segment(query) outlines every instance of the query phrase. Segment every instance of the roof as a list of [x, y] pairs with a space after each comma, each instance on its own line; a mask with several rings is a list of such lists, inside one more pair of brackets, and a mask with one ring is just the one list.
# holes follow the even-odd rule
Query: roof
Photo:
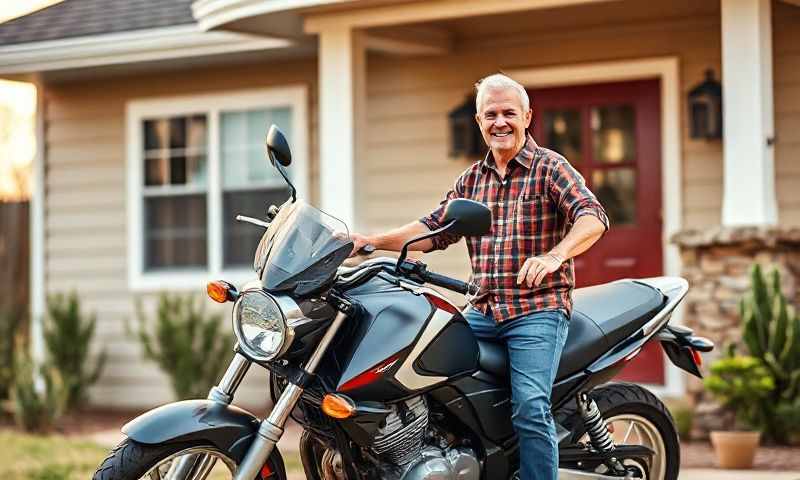
[[0, 24], [0, 46], [122, 32], [196, 23], [192, 15], [191, 6], [192, 0], [66, 0], [62, 2], [24, 16]]

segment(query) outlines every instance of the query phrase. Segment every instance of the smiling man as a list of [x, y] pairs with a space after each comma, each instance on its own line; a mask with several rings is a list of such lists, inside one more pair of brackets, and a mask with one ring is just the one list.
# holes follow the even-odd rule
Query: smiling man
[[[528, 94], [522, 86], [505, 75], [494, 74], [477, 83], [476, 119], [489, 150], [485, 158], [475, 163], [459, 176], [441, 204], [428, 216], [386, 233], [370, 236], [352, 234], [356, 251], [369, 243], [378, 249], [398, 251], [406, 241], [420, 234], [440, 227], [448, 201], [457, 198], [467, 198], [486, 204], [492, 212], [492, 232], [486, 236], [467, 238], [473, 279], [480, 287], [464, 315], [477, 336], [505, 343], [508, 349], [513, 409], [513, 423], [520, 441], [520, 475], [523, 480], [557, 479], [558, 457], [555, 427], [550, 410], [550, 395], [568, 330], [568, 321], [572, 307], [571, 294], [575, 284], [573, 258], [591, 247], [608, 228], [608, 220], [604, 210], [578, 173], [562, 155], [539, 146], [527, 132], [532, 116]], [[442, 249], [460, 240], [457, 236], [447, 233], [416, 243], [411, 248], [428, 251]]]

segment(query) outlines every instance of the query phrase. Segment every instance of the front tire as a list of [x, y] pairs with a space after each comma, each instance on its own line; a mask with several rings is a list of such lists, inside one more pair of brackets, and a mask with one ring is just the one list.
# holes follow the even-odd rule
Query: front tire
[[[680, 443], [673, 419], [664, 404], [654, 395], [646, 389], [638, 385], [626, 383], [612, 383], [600, 387], [590, 392], [590, 396], [596, 403], [606, 422], [614, 426], [613, 438], [616, 444], [638, 444], [647, 446], [655, 451], [649, 470], [648, 480], [677, 480], [680, 467]], [[572, 444], [582, 441], [586, 442], [585, 428], [573, 402], [557, 414], [560, 423], [572, 432], [570, 439]]]
[[[126, 439], [113, 448], [94, 474], [93, 480], [119, 480], [160, 479], [169, 468], [170, 464], [182, 455], [196, 453], [208, 453], [217, 459], [213, 470], [225, 472], [232, 478], [236, 467], [236, 461], [218, 450], [210, 443], [206, 444], [202, 442], [190, 443], [173, 443], [154, 445], [143, 444], [130, 439]], [[266, 476], [259, 475], [256, 480], [286, 480], [286, 474], [284, 464], [277, 449], [274, 449], [266, 464], [267, 468], [261, 472], [270, 472]]]

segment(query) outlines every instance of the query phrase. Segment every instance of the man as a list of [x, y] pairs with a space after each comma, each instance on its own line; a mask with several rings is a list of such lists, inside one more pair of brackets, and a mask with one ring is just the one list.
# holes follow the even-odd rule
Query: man
[[[428, 216], [386, 233], [368, 236], [353, 233], [354, 253], [368, 243], [379, 249], [398, 251], [408, 239], [441, 226], [446, 204], [453, 198], [468, 198], [486, 204], [492, 211], [492, 231], [488, 235], [467, 239], [474, 280], [480, 288], [464, 315], [477, 336], [504, 342], [508, 348], [512, 398], [513, 423], [520, 441], [521, 479], [557, 479], [558, 457], [555, 427], [550, 410], [550, 394], [567, 334], [574, 280], [573, 258], [593, 245], [608, 228], [608, 220], [603, 208], [586, 186], [582, 177], [561, 155], [538, 145], [526, 132], [532, 117], [528, 95], [521, 85], [504, 75], [496, 74], [485, 78], [477, 84], [476, 116], [483, 138], [490, 150], [482, 161], [477, 162], [460, 175], [442, 203]], [[427, 251], [443, 249], [460, 239], [454, 234], [444, 234], [412, 245], [414, 249]]]

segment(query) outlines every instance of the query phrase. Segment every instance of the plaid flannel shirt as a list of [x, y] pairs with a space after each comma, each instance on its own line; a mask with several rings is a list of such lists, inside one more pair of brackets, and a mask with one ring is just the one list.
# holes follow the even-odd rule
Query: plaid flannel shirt
[[[490, 151], [483, 161], [475, 163], [458, 177], [452, 189], [436, 209], [419, 220], [432, 230], [441, 227], [447, 202], [456, 198], [472, 199], [488, 206], [492, 213], [492, 227], [490, 233], [481, 237], [469, 237], [467, 242], [472, 268], [472, 281], [479, 286], [479, 292], [469, 300], [474, 307], [486, 314], [492, 313], [498, 323], [538, 311], [563, 309], [569, 317], [572, 309], [571, 291], [575, 287], [573, 259], [563, 262], [559, 270], [545, 276], [540, 285], [531, 288], [524, 283], [517, 285], [516, 278], [527, 258], [548, 253], [562, 240], [578, 217], [591, 214], [601, 220], [608, 230], [608, 217], [593, 193], [586, 186], [583, 178], [565, 158], [557, 153], [537, 145], [532, 137], [528, 136], [524, 147], [508, 165], [505, 178], [500, 178]], [[433, 250], [443, 249], [459, 240], [457, 235], [444, 233], [432, 238]]]

